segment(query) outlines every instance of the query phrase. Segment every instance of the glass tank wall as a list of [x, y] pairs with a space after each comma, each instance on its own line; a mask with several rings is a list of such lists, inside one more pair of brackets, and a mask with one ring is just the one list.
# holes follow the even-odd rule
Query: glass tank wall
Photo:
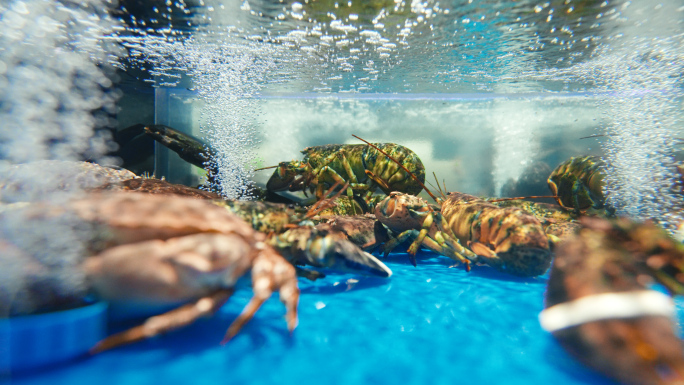
[[[185, 128], [219, 151], [217, 162], [232, 171], [219, 179], [224, 196], [242, 196], [243, 185], [254, 182], [262, 186], [272, 171], [252, 172], [255, 168], [299, 158], [304, 147], [332, 143], [359, 143], [352, 134], [377, 142], [395, 142], [413, 149], [425, 163], [429, 176], [433, 171], [450, 189], [485, 196], [548, 195], [543, 176], [570, 156], [601, 155], [607, 165], [609, 197], [623, 214], [640, 218], [661, 217], [679, 205], [669, 192], [678, 175], [675, 167], [681, 134], [682, 8], [673, 3], [649, 3], [574, 1], [533, 3], [489, 1], [419, 2], [343, 2], [310, 0], [301, 2], [244, 1], [241, 5], [205, 2], [203, 7], [186, 7], [187, 25], [156, 34], [140, 34], [140, 20], [132, 18], [124, 44], [132, 52], [131, 63], [151, 67], [156, 87], [156, 122]], [[180, 177], [194, 171], [176, 159], [171, 167], [159, 147], [157, 173], [173, 180], [197, 183], [198, 177]], [[536, 186], [516, 186], [518, 179], [536, 175]], [[176, 15], [158, 11], [176, 24]]]
[[[254, 168], [275, 165], [279, 162], [302, 159], [301, 149], [332, 143], [353, 144], [361, 143], [352, 133], [372, 142], [391, 142], [407, 146], [419, 156], [429, 173], [434, 172], [449, 191], [459, 191], [482, 196], [514, 196], [519, 177], [525, 173], [529, 186], [523, 191], [527, 195], [550, 195], [546, 180], [554, 167], [572, 156], [583, 155], [604, 155], [596, 134], [605, 121], [598, 105], [607, 96], [587, 93], [543, 94], [422, 94], [406, 93], [317, 95], [318, 94], [260, 95], [253, 102], [259, 112], [254, 121], [255, 133], [260, 140], [253, 147], [256, 157]], [[156, 122], [174, 127], [195, 136], [201, 136], [199, 113], [203, 104], [194, 94], [186, 90], [159, 88], [156, 94]], [[175, 155], [170, 162], [175, 162], [164, 175], [180, 183], [184, 180], [174, 175], [181, 169], [186, 173], [197, 171]], [[255, 172], [254, 181], [263, 188], [273, 170]], [[528, 180], [531, 175], [536, 175], [535, 185]], [[428, 179], [434, 184], [434, 175]]]

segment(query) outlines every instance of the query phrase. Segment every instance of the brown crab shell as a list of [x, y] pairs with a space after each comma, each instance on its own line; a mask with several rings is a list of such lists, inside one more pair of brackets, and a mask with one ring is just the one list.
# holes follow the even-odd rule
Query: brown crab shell
[[218, 233], [229, 234], [234, 233], [257, 242], [264, 241], [265, 235], [255, 231], [245, 222], [230, 212], [205, 200], [129, 192], [124, 193], [91, 194], [70, 204], [69, 208], [81, 219], [99, 226], [100, 232], [97, 244], [90, 245], [95, 250], [125, 244], [155, 239], [163, 240], [198, 233]]
[[135, 178], [108, 184], [100, 188], [101, 190], [114, 191], [121, 191], [147, 193], [151, 194], [184, 196], [189, 197], [203, 199], [213, 199], [217, 200], [223, 198], [218, 194], [208, 191], [168, 182], [167, 181], [153, 178]]

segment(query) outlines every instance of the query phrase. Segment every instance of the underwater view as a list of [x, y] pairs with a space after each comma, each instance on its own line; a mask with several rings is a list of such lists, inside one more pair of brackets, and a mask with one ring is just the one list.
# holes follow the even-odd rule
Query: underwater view
[[684, 299], [684, 0], [448, 0], [0, 0], [0, 382], [15, 384], [71, 384], [93, 378], [104, 384], [190, 383], [271, 384], [425, 384], [684, 384]]

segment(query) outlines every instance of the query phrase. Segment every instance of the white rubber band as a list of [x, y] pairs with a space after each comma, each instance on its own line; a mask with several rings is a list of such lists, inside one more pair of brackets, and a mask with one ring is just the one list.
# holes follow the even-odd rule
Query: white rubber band
[[566, 328], [590, 322], [611, 319], [631, 318], [643, 316], [663, 316], [673, 318], [675, 313], [674, 303], [672, 298], [660, 292], [651, 290], [597, 294], [580, 298], [576, 300], [555, 305], [542, 311], [538, 317], [542, 328], [549, 332], [554, 332]]

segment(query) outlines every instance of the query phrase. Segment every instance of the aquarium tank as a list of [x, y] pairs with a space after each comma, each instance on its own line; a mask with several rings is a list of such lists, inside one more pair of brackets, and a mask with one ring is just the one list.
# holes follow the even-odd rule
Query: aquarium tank
[[[572, 158], [590, 156], [602, 178], [598, 192], [588, 192], [592, 205], [600, 194], [611, 215], [656, 223], [676, 241], [684, 239], [682, 142], [684, 138], [684, 3], [680, 0], [59, 0], [1, 0], [0, 5], [0, 371], [0, 380], [15, 384], [70, 384], [96, 377], [104, 384], [180, 383], [293, 384], [311, 380], [321, 384], [447, 384], [611, 384], [612, 380], [578, 362], [539, 323], [551, 274], [512, 275], [481, 262], [468, 268], [425, 247], [417, 253], [414, 267], [405, 242], [391, 252], [371, 251], [392, 272], [390, 278], [330, 270], [314, 282], [299, 276], [298, 326], [288, 332], [278, 296], [268, 299], [250, 322], [227, 343], [220, 344], [226, 330], [254, 295], [250, 283], [240, 283], [224, 306], [186, 327], [95, 355], [86, 350], [103, 336], [142, 323], [146, 318], [121, 304], [98, 301], [82, 268], [84, 256], [92, 254], [91, 234], [74, 215], [51, 215], [105, 182], [134, 177], [162, 180], [215, 193], [218, 200], [261, 201], [279, 164], [306, 160], [304, 150], [330, 155], [322, 146], [392, 143], [411, 149], [424, 165], [425, 184], [432, 193], [460, 192], [482, 199], [521, 198], [558, 206], [547, 179], [557, 167]], [[26, 313], [39, 313], [44, 298], [78, 298], [84, 317], [98, 317], [93, 326], [44, 326], [19, 334]], [[205, 164], [194, 164], [149, 134], [150, 127], [164, 126], [194, 139], [204, 150]], [[296, 210], [316, 201], [314, 190], [294, 189], [266, 194]], [[15, 365], [17, 344], [37, 353], [39, 365]], [[106, 175], [82, 177], [76, 160], [111, 168]], [[684, 317], [684, 302], [674, 297], [674, 320]], [[576, 185], [557, 194], [583, 194]], [[425, 190], [414, 193], [435, 205]]]

